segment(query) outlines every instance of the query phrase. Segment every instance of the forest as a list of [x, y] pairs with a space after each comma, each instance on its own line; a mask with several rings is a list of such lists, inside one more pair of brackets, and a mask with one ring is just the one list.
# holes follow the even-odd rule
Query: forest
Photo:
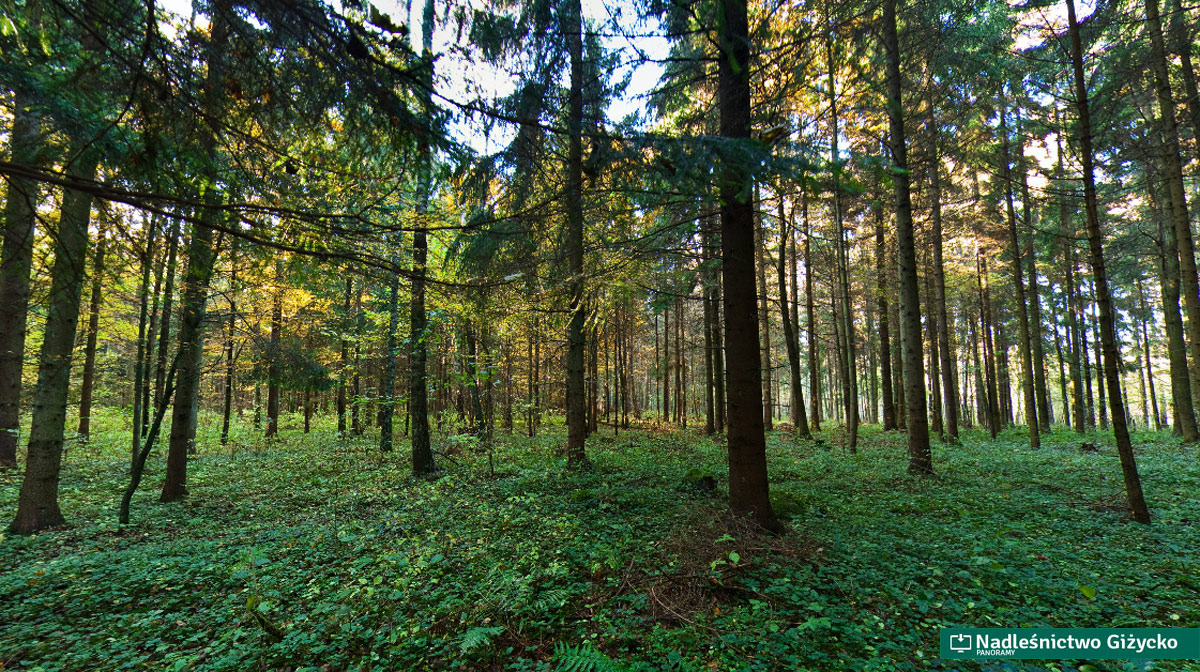
[[0, 669], [341, 672], [353, 670], [953, 670], [1087, 672], [1200, 669], [1200, 660], [1147, 655], [948, 658], [942, 637], [952, 628], [1122, 628], [1200, 634], [1200, 280], [1195, 243], [1200, 219], [1200, 5], [1182, 0], [417, 0], [0, 0], [0, 516]]

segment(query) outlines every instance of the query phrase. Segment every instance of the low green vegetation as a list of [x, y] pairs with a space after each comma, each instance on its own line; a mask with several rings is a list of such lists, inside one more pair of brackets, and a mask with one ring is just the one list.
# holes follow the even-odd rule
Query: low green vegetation
[[[836, 434], [824, 433], [821, 445], [774, 433], [768, 440], [773, 498], [790, 531], [772, 538], [725, 514], [724, 447], [691, 433], [644, 431], [595, 435], [588, 441], [594, 471], [565, 474], [556, 427], [535, 438], [498, 436], [493, 475], [482, 448], [439, 457], [444, 470], [433, 480], [413, 480], [404, 450], [382, 458], [369, 440], [340, 441], [326, 425], [306, 436], [288, 429], [270, 446], [235, 435], [234, 448], [218, 448], [205, 421], [186, 501], [156, 504], [162, 459], [152, 459], [146, 485], [134, 500], [132, 526], [117, 526], [116, 506], [128, 469], [127, 449], [115, 417], [104, 416], [90, 443], [69, 446], [61, 495], [68, 528], [0, 541], [0, 668], [35, 670], [356, 670], [484, 669], [509, 670], [923, 670], [927, 669], [1052, 670], [1200, 669], [1195, 661], [941, 662], [936, 639], [941, 626], [1151, 627], [1200, 625], [1198, 534], [1200, 470], [1195, 451], [1163, 435], [1135, 435], [1135, 446], [1155, 521], [1150, 527], [1128, 522], [1116, 452], [1102, 436], [1055, 432], [1034, 452], [1017, 430], [994, 442], [970, 432], [960, 446], [938, 446], [935, 478], [908, 477], [903, 435], [866, 430], [858, 454], [845, 453]], [[20, 480], [5, 471], [0, 503], [11, 512]], [[696, 485], [710, 474], [717, 491]], [[1098, 444], [1097, 452], [1081, 451], [1083, 440]]]

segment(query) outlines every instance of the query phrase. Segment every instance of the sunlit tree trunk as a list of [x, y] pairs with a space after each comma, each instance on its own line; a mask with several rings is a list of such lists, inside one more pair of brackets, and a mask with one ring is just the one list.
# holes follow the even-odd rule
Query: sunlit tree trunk
[[778, 208], [780, 224], [780, 238], [778, 247], [777, 276], [780, 299], [780, 311], [786, 349], [789, 363], [791, 399], [791, 417], [794, 433], [807, 439], [810, 435], [805, 411], [802, 384], [800, 357], [797, 336], [792, 312], [789, 306], [786, 269], [787, 243], [790, 237], [789, 220], [785, 217], [783, 200], [780, 196]]
[[227, 322], [227, 328], [225, 348], [225, 372], [222, 423], [220, 441], [223, 446], [228, 443], [231, 424], [233, 397], [233, 390], [235, 378], [235, 344], [237, 305], [235, 298], [237, 291], [237, 256], [238, 238], [232, 238], [230, 246], [230, 276], [228, 292], [228, 300], [229, 314]]
[[87, 437], [90, 433], [94, 386], [96, 357], [100, 314], [102, 298], [106, 248], [107, 243], [103, 223], [98, 232], [91, 271], [92, 281], [90, 290], [89, 315], [80, 392], [79, 414], [77, 432], [81, 437]]
[[[1023, 273], [1022, 248], [1016, 222], [1013, 193], [1013, 183], [1011, 167], [1010, 139], [1007, 121], [1007, 111], [1002, 100], [1001, 107], [1001, 127], [1003, 151], [1006, 209], [1012, 258], [1011, 265], [1017, 305], [1019, 334], [1018, 345], [1021, 362], [1021, 382], [1024, 404], [1025, 418], [1028, 429], [1031, 448], [1040, 448], [1040, 424], [1037, 417], [1037, 402], [1030, 342], [1031, 336]], [[1023, 149], [1018, 149], [1018, 154], [1023, 156]], [[1018, 158], [1018, 165], [1024, 163]]]

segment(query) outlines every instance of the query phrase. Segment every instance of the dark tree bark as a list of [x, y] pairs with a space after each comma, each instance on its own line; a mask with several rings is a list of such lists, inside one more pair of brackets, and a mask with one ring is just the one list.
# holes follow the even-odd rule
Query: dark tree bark
[[[164, 388], [167, 365], [167, 354], [170, 345], [173, 299], [174, 299], [179, 237], [179, 220], [173, 219], [168, 233], [167, 254], [167, 264], [164, 272], [165, 282], [161, 292], [161, 311], [157, 311], [157, 345], [153, 343], [155, 336], [155, 317], [152, 311], [150, 332], [148, 336], [148, 362], [150, 358], [150, 350], [153, 349], [155, 364], [155, 382], [152, 390], [148, 383], [144, 394], [143, 415], [143, 436], [150, 426], [151, 400], [155, 403], [164, 398], [162, 392]], [[156, 278], [155, 297], [156, 304], [160, 299], [161, 276]]]
[[795, 326], [789, 305], [786, 272], [787, 242], [790, 236], [789, 222], [785, 217], [783, 200], [780, 196], [778, 209], [781, 228], [778, 252], [777, 276], [780, 299], [780, 307], [785, 343], [790, 368], [791, 410], [793, 430], [796, 434], [804, 438], [809, 438], [811, 434], [808, 427], [804, 404], [799, 347]]
[[[411, 463], [414, 476], [426, 476], [436, 469], [430, 439], [427, 374], [428, 366], [428, 329], [426, 309], [426, 281], [428, 246], [427, 234], [424, 227], [418, 226], [413, 235], [413, 264], [410, 311], [410, 347], [409, 408], [411, 416]], [[432, 0], [426, 0], [423, 11], [423, 57], [430, 62], [424, 72], [428, 82], [422, 102], [426, 117], [431, 116], [433, 108], [428, 93], [432, 90], [433, 60], [431, 48], [434, 17]], [[432, 182], [430, 150], [427, 143], [422, 142], [420, 148], [421, 191], [417, 206], [418, 214], [423, 215], [427, 212]]]
[[[723, 168], [720, 187], [726, 355], [728, 359], [726, 390], [729, 398], [728, 421], [728, 450], [730, 506], [733, 511], [751, 515], [759, 525], [770, 530], [781, 529], [770, 502], [765, 447], [758, 326], [756, 316], [756, 288], [754, 246], [754, 219], [751, 178], [746, 167], [727, 164]], [[750, 70], [750, 43], [746, 0], [721, 0], [719, 7], [719, 40], [718, 91], [721, 137], [733, 139], [748, 139], [750, 135], [751, 111]]]
[[[162, 502], [172, 502], [186, 496], [187, 458], [194, 450], [204, 336], [204, 321], [207, 305], [207, 292], [216, 260], [211, 223], [221, 214], [216, 210], [222, 200], [219, 192], [211, 189], [205, 197], [206, 203], [199, 221], [194, 224], [188, 250], [188, 265], [183, 279], [176, 386], [170, 433], [166, 475], [160, 497]], [[219, 132], [215, 124], [224, 106], [226, 62], [230, 31], [230, 7], [227, 0], [213, 2], [211, 33], [205, 56], [208, 71], [203, 106], [212, 125], [202, 131], [202, 143], [214, 149]]]
[[[92, 197], [90, 193], [66, 188], [63, 198], [54, 250], [49, 307], [39, 359], [38, 380], [34, 395], [25, 474], [18, 498], [17, 513], [8, 530], [13, 533], [26, 534], [63, 524], [64, 520], [57, 499], [69, 388], [69, 377], [80, 308]], [[71, 176], [86, 181], [95, 180], [99, 159], [89, 144], [76, 139], [72, 143], [70, 155], [78, 158], [68, 169]]]
[[829, 96], [831, 127], [831, 159], [833, 163], [833, 185], [832, 206], [834, 218], [836, 266], [838, 277], [838, 295], [840, 300], [841, 340], [839, 347], [841, 354], [841, 380], [849, 450], [852, 454], [857, 451], [859, 417], [856, 357], [856, 333], [853, 320], [852, 305], [849, 295], [848, 252], [843, 213], [840, 177], [840, 159], [838, 145], [838, 127], [836, 73], [834, 54], [834, 35], [829, 31], [826, 42], [827, 65], [829, 69]]
[[[1179, 277], [1179, 265], [1174, 227], [1169, 221], [1165, 227], [1159, 217], [1159, 234], [1161, 242], [1160, 273], [1161, 300], [1165, 326], [1173, 407], [1173, 428], [1186, 442], [1194, 442], [1200, 439], [1194, 407], [1183, 333], [1183, 325], [1179, 297], [1180, 288]], [[1155, 189], [1149, 188], [1152, 213], [1161, 216], [1161, 210], [1158, 206]]]
[[[755, 249], [758, 295], [758, 313], [760, 337], [762, 345], [762, 392], [764, 403], [764, 415], [763, 420], [765, 432], [773, 430], [774, 407], [771, 354], [772, 341], [768, 306], [770, 302], [769, 292], [766, 282], [766, 263], [764, 257], [764, 250], [766, 243], [765, 231], [760, 218], [756, 211], [755, 242]], [[755, 196], [756, 204], [759, 199]], [[757, 195], [757, 186], [754, 191]]]
[[1121, 463], [1131, 515], [1137, 522], [1149, 524], [1151, 518], [1143, 494], [1134, 454], [1128, 432], [1120, 388], [1117, 345], [1111, 300], [1104, 257], [1093, 165], [1092, 130], [1079, 26], [1076, 16], [1074, 0], [1067, 0], [1076, 103], [1078, 115], [1080, 156], [1083, 166], [1085, 209], [1089, 246], [1101, 331], [1101, 335], [1114, 436]]
[[985, 417], [990, 436], [995, 439], [1001, 427], [995, 359], [995, 348], [992, 325], [990, 291], [986, 259], [982, 255], [982, 249], [977, 252], [977, 275], [979, 283], [981, 332], [982, 336], [984, 377], [986, 382], [986, 392]]
[[380, 417], [380, 433], [379, 446], [380, 452], [387, 453], [393, 451], [395, 404], [396, 400], [395, 391], [397, 370], [396, 361], [398, 354], [397, 332], [399, 327], [399, 273], [392, 273], [389, 279], [389, 314], [388, 331], [385, 339], [386, 349], [384, 361], [383, 382], [382, 389], [380, 393], [382, 406]]
[[79, 415], [77, 433], [82, 437], [88, 437], [90, 433], [91, 415], [94, 388], [96, 356], [100, 313], [103, 293], [103, 280], [107, 242], [103, 225], [98, 231], [93, 259], [89, 306], [89, 315], [80, 392]]
[[590, 464], [585, 451], [586, 427], [586, 397], [584, 363], [586, 343], [584, 331], [585, 321], [584, 286], [582, 142], [583, 124], [583, 42], [584, 22], [580, 0], [568, 0], [568, 24], [565, 28], [570, 64], [570, 84], [568, 106], [568, 154], [565, 205], [567, 216], [565, 249], [570, 277], [570, 302], [568, 332], [566, 407], [568, 469], [586, 468]]
[[131, 472], [135, 467], [141, 447], [143, 412], [143, 390], [148, 387], [148, 353], [147, 345], [152, 328], [148, 330], [148, 316], [151, 267], [154, 259], [153, 254], [157, 229], [157, 220], [151, 219], [146, 221], [145, 235], [146, 241], [142, 257], [142, 275], [139, 290], [139, 311], [137, 352], [135, 360], [135, 377], [133, 391], [133, 422], [131, 442]]
[[882, 422], [884, 431], [897, 429], [897, 425], [892, 376], [891, 338], [890, 333], [888, 295], [888, 279], [886, 271], [886, 252], [884, 228], [884, 216], [881, 208], [875, 208], [875, 233], [876, 290], [879, 316], [880, 365], [881, 373]]
[[[0, 468], [11, 468], [17, 465], [17, 446], [20, 439], [20, 410], [23, 369], [37, 204], [40, 198], [40, 185], [32, 179], [10, 176], [7, 180], [2, 249], [0, 253], [0, 324], [5, 325], [0, 331]], [[33, 166], [37, 164], [41, 138], [41, 120], [28, 95], [21, 91], [13, 91], [13, 118], [9, 139], [10, 158], [13, 163]]]
[[[1007, 111], [1002, 101], [1001, 112], [1001, 127], [1003, 151], [1006, 209], [1012, 258], [1011, 265], [1018, 316], [1019, 340], [1018, 345], [1021, 361], [1021, 384], [1024, 402], [1025, 418], [1028, 427], [1030, 448], [1040, 448], [1040, 425], [1037, 415], [1037, 403], [1030, 340], [1031, 336], [1023, 274], [1022, 247], [1017, 227], [1015, 214], [1011, 168], [1010, 138], [1007, 121]], [[1023, 157], [1023, 148], [1018, 150], [1019, 155]], [[1024, 163], [1018, 158], [1018, 164]]]
[[1154, 370], [1151, 363], [1150, 348], [1150, 341], [1147, 326], [1147, 319], [1153, 319], [1153, 314], [1150, 310], [1146, 300], [1141, 277], [1137, 277], [1138, 296], [1142, 314], [1149, 317], [1140, 320], [1142, 340], [1142, 352], [1144, 357], [1146, 378], [1148, 382], [1150, 402], [1154, 418], [1154, 426], [1156, 431], [1162, 431], [1162, 416], [1159, 409], [1155, 387]]
[[273, 291], [270, 330], [270, 343], [271, 357], [268, 367], [267, 422], [265, 437], [270, 438], [278, 435], [281, 411], [280, 404], [280, 389], [282, 349], [282, 320], [283, 268], [282, 261], [277, 259], [275, 265], [274, 280], [275, 286]]
[[[1024, 246], [1024, 254], [1028, 264], [1029, 292], [1029, 329], [1034, 388], [1037, 407], [1037, 416], [1041, 431], [1049, 431], [1053, 417], [1046, 377], [1046, 365], [1044, 351], [1044, 332], [1041, 313], [1041, 293], [1033, 242], [1035, 228], [1032, 202], [1028, 178], [1029, 171], [1022, 141], [1022, 145], [1018, 154], [1023, 210], [1022, 216], [1026, 231]], [[1020, 134], [1021, 123], [1020, 109], [1017, 113], [1018, 138]]]
[[887, 98], [896, 205], [897, 252], [900, 293], [900, 330], [905, 378], [904, 384], [910, 473], [926, 475], [933, 473], [925, 392], [918, 282], [903, 107], [899, 44], [896, 22], [896, 0], [884, 0], [882, 33], [887, 65]]
[[820, 432], [821, 410], [821, 386], [820, 379], [821, 369], [818, 354], [818, 341], [815, 314], [814, 278], [812, 262], [811, 239], [811, 228], [808, 216], [807, 191], [802, 191], [801, 196], [802, 220], [804, 228], [804, 255], [806, 310], [806, 320], [808, 331], [808, 361], [811, 405], [810, 420], [812, 432]]
[[[160, 498], [162, 502], [173, 502], [186, 496], [187, 458], [194, 450], [203, 351], [204, 321], [207, 304], [207, 292], [215, 263], [215, 255], [212, 238], [213, 230], [204, 222], [194, 224], [189, 246], [187, 267], [183, 281], [179, 338], [179, 363], [177, 368], [175, 396], [171, 420], [166, 475]], [[214, 207], [218, 204], [215, 199], [208, 204]], [[205, 213], [203, 219], [213, 216]], [[210, 208], [206, 213], [215, 212]]]
[[934, 108], [930, 99], [929, 111], [930, 139], [932, 150], [932, 159], [930, 167], [930, 193], [933, 265], [932, 315], [936, 321], [937, 341], [934, 357], [940, 357], [940, 369], [943, 392], [943, 411], [945, 418], [945, 433], [953, 443], [959, 439], [957, 400], [958, 396], [956, 369], [954, 365], [955, 357], [950, 338], [950, 327], [945, 295], [945, 269], [943, 253], [943, 223], [941, 181], [940, 177], [941, 157], [938, 149], [941, 132], [934, 115]]

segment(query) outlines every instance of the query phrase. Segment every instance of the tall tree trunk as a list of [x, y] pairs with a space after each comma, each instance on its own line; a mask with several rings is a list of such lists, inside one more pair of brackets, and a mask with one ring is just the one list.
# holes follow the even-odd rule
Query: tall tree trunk
[[467, 382], [471, 398], [473, 422], [473, 433], [481, 440], [485, 438], [487, 433], [487, 426], [485, 420], [482, 401], [478, 383], [479, 373], [477, 342], [473, 327], [469, 323], [464, 326], [464, 332], [467, 349]]
[[821, 410], [821, 386], [820, 379], [821, 369], [818, 354], [818, 341], [815, 314], [814, 278], [812, 262], [811, 242], [812, 238], [808, 214], [807, 191], [802, 189], [801, 196], [802, 220], [804, 228], [804, 260], [805, 274], [806, 320], [808, 331], [808, 360], [811, 408], [810, 419], [812, 432], [820, 432]]
[[[65, 523], [57, 500], [69, 388], [69, 377], [80, 308], [92, 197], [90, 193], [67, 188], [64, 192], [54, 250], [54, 262], [51, 272], [50, 300], [39, 359], [38, 380], [34, 395], [25, 474], [19, 494], [16, 515], [8, 529], [12, 533], [27, 534]], [[75, 163], [68, 167], [69, 174], [86, 182], [95, 180], [99, 160], [94, 150], [80, 140], [73, 140], [69, 156], [77, 157]]]
[[[1018, 312], [1019, 350], [1021, 361], [1021, 382], [1026, 423], [1028, 427], [1030, 448], [1040, 448], [1040, 425], [1037, 415], [1037, 402], [1030, 342], [1031, 336], [1023, 274], [1022, 247], [1016, 223], [1011, 166], [1010, 139], [1007, 122], [1007, 111], [1002, 101], [1001, 116], [1001, 129], [1003, 150], [1006, 208], [1012, 258], [1011, 265]], [[1018, 150], [1018, 165], [1023, 167], [1023, 144]], [[1019, 125], [1016, 132], [1020, 135]]]
[[[170, 345], [173, 308], [180, 228], [179, 219], [172, 219], [168, 237], [167, 262], [165, 272], [165, 282], [161, 295], [162, 306], [158, 316], [157, 344], [154, 348], [155, 368], [155, 383], [152, 391], [148, 384], [144, 402], [143, 425], [143, 435], [149, 428], [151, 400], [157, 403], [166, 398], [163, 393], [167, 366], [167, 355]], [[152, 328], [148, 338], [154, 340], [153, 317]], [[158, 283], [156, 279], [156, 301], [158, 296]]]
[[933, 161], [930, 166], [930, 189], [933, 265], [933, 308], [931, 312], [937, 323], [937, 345], [934, 356], [940, 356], [940, 369], [943, 391], [943, 410], [945, 417], [945, 433], [953, 443], [959, 439], [957, 401], [958, 397], [957, 378], [954, 364], [955, 358], [950, 339], [950, 329], [945, 294], [945, 268], [943, 254], [943, 221], [940, 171], [941, 157], [938, 149], [941, 131], [934, 116], [934, 107], [930, 99], [929, 110], [929, 120]]
[[230, 246], [230, 275], [228, 301], [229, 307], [225, 348], [225, 360], [226, 368], [225, 372], [222, 423], [220, 441], [223, 446], [228, 443], [231, 424], [232, 407], [235, 376], [235, 343], [237, 306], [235, 298], [237, 291], [237, 256], [238, 238], [232, 238]]
[[388, 302], [389, 312], [388, 331], [385, 338], [386, 349], [384, 362], [383, 383], [380, 395], [382, 405], [380, 417], [380, 433], [379, 448], [381, 453], [388, 453], [393, 450], [395, 405], [396, 397], [395, 393], [397, 369], [398, 343], [397, 334], [399, 326], [399, 272], [390, 272]]
[[346, 280], [342, 321], [342, 334], [340, 338], [340, 368], [336, 402], [336, 409], [338, 421], [338, 437], [345, 437], [347, 432], [347, 392], [348, 382], [346, 373], [349, 369], [349, 342], [344, 332], [349, 328], [348, 322], [350, 318], [353, 287], [353, 278], [348, 276]]
[[977, 275], [980, 285], [980, 314], [983, 350], [983, 365], [986, 384], [986, 422], [991, 438], [995, 439], [1000, 429], [1000, 416], [995, 359], [995, 347], [993, 335], [991, 312], [990, 289], [986, 259], [982, 255], [982, 250], [977, 250]]
[[135, 363], [135, 377], [133, 391], [133, 424], [131, 442], [131, 471], [136, 463], [141, 449], [143, 398], [143, 389], [148, 387], [148, 353], [147, 349], [148, 335], [148, 317], [151, 267], [154, 259], [153, 255], [157, 226], [156, 219], [146, 220], [145, 232], [146, 242], [142, 257], [142, 275], [139, 290], [139, 312], [137, 352]]
[[[414, 475], [423, 476], [434, 472], [435, 466], [430, 440], [427, 375], [428, 343], [429, 336], [426, 309], [426, 280], [428, 247], [427, 234], [423, 226], [418, 226], [413, 235], [413, 258], [410, 315], [410, 341], [409, 411], [411, 415], [411, 464]], [[423, 58], [429, 62], [423, 72], [426, 79], [422, 103], [426, 119], [431, 118], [433, 108], [430, 96], [433, 84], [433, 57], [431, 49], [434, 13], [432, 0], [426, 0], [422, 15]], [[419, 148], [420, 160], [420, 193], [416, 210], [422, 216], [427, 212], [432, 184], [432, 160], [427, 142], [422, 141]]]
[[97, 237], [92, 267], [91, 295], [89, 302], [89, 315], [85, 348], [84, 364], [80, 389], [79, 415], [77, 433], [84, 438], [90, 434], [91, 415], [93, 400], [96, 356], [105, 264], [106, 240], [104, 228], [101, 224]]
[[568, 159], [565, 203], [567, 218], [565, 245], [570, 279], [570, 305], [568, 331], [566, 402], [567, 442], [567, 460], [569, 469], [587, 468], [590, 464], [585, 451], [586, 424], [584, 360], [585, 350], [584, 277], [582, 167], [583, 99], [583, 42], [584, 22], [580, 0], [569, 0], [569, 26], [567, 36], [570, 64], [570, 85], [568, 105]]
[[884, 228], [884, 217], [882, 208], [876, 207], [875, 212], [875, 233], [876, 288], [879, 317], [880, 364], [881, 374], [882, 419], [884, 431], [892, 430], [897, 428], [892, 381], [892, 366], [888, 295], [888, 280], [886, 270], [886, 252]]
[[[1150, 341], [1147, 326], [1147, 319], [1153, 319], [1153, 314], [1150, 310], [1146, 300], [1141, 277], [1137, 277], [1137, 286], [1140, 306], [1143, 317], [1140, 321], [1142, 340], [1142, 348], [1145, 365], [1145, 372], [1149, 387], [1149, 399], [1154, 418], [1154, 427], [1157, 432], [1162, 430], [1162, 418], [1158, 405], [1155, 384], [1154, 370], [1152, 366], [1150, 352]], [[1176, 312], [1179, 306], [1176, 302]]]
[[1175, 103], [1171, 92], [1169, 72], [1158, 0], [1144, 0], [1150, 44], [1150, 69], [1153, 74], [1154, 89], [1159, 108], [1159, 127], [1162, 141], [1161, 166], [1166, 188], [1165, 209], [1174, 228], [1180, 263], [1180, 289], [1187, 318], [1185, 326], [1192, 365], [1190, 370], [1193, 398], [1200, 392], [1200, 285], [1198, 281], [1193, 238], [1187, 204]]
[[[1164, 227], [1159, 217], [1159, 234], [1161, 241], [1160, 276], [1161, 300], [1165, 326], [1173, 407], [1173, 429], [1188, 443], [1200, 440], [1187, 362], [1179, 297], [1180, 288], [1179, 275], [1179, 262], [1174, 226], [1168, 222]], [[1162, 212], [1158, 206], [1155, 190], [1151, 187], [1149, 191], [1152, 213], [1158, 215]]]
[[886, 58], [888, 113], [890, 125], [890, 144], [893, 166], [896, 206], [897, 251], [900, 292], [900, 330], [905, 380], [904, 384], [910, 473], [931, 475], [933, 471], [926, 404], [918, 282], [903, 109], [899, 43], [896, 24], [896, 0], [884, 0], [882, 34]]
[[[1026, 235], [1024, 245], [1024, 254], [1028, 264], [1029, 290], [1029, 329], [1034, 388], [1035, 394], [1037, 416], [1041, 431], [1049, 431], [1053, 419], [1046, 377], [1046, 365], [1044, 351], [1044, 333], [1041, 314], [1040, 298], [1041, 294], [1033, 243], [1035, 229], [1033, 210], [1028, 178], [1029, 171], [1022, 138], [1022, 145], [1018, 154], [1023, 210], [1022, 218], [1026, 229]], [[1020, 108], [1017, 112], [1018, 137], [1023, 138], [1020, 131], [1021, 125]]]
[[[751, 177], [746, 167], [727, 164], [723, 168], [720, 188], [726, 355], [728, 359], [726, 390], [729, 398], [728, 431], [728, 451], [730, 506], [733, 511], [751, 515], [759, 525], [770, 530], [781, 529], [770, 502], [763, 420], [761, 364], [756, 314], [756, 289], [754, 243], [755, 224], [753, 211]], [[746, 0], [721, 0], [719, 7], [719, 39], [718, 92], [721, 137], [744, 140], [750, 137], [751, 116], [750, 63], [750, 41]]]
[[[764, 415], [763, 420], [765, 432], [773, 430], [774, 400], [773, 396], [771, 351], [772, 343], [769, 314], [770, 297], [766, 281], [764, 251], [766, 240], [765, 230], [760, 217], [755, 213], [755, 256], [757, 275], [759, 332], [762, 345], [762, 394], [764, 402]], [[758, 201], [757, 186], [754, 191], [756, 204]]]
[[833, 185], [832, 205], [836, 238], [836, 265], [840, 298], [842, 367], [841, 372], [849, 450], [852, 454], [857, 450], [859, 417], [856, 360], [856, 340], [849, 289], [847, 241], [843, 215], [840, 176], [841, 167], [838, 144], [837, 84], [834, 51], [834, 35], [831, 31], [826, 33], [826, 50], [829, 79], [829, 96], [831, 127], [831, 153]]
[[[25, 345], [37, 206], [40, 201], [40, 185], [32, 179], [9, 176], [4, 213], [3, 243], [0, 252], [0, 324], [5, 325], [0, 331], [0, 468], [11, 468], [17, 465], [17, 446], [20, 439], [20, 408]], [[9, 140], [11, 161], [16, 164], [35, 166], [38, 162], [39, 150], [42, 144], [40, 116], [28, 94], [22, 91], [14, 91], [12, 103], [13, 117]], [[28, 3], [27, 12], [34, 7], [34, 3]]]
[[[1184, 87], [1187, 108], [1194, 137], [1200, 137], [1200, 91], [1198, 91], [1197, 80], [1191, 52], [1193, 42], [1188, 35], [1188, 15], [1180, 0], [1172, 0], [1169, 12], [1171, 16], [1169, 29], [1171, 34], [1172, 51], [1180, 57], [1180, 72]], [[1200, 155], [1200, 147], [1194, 147], [1195, 151]]]
[[786, 274], [787, 242], [790, 236], [789, 222], [785, 217], [783, 199], [780, 195], [778, 210], [781, 228], [778, 250], [779, 255], [777, 269], [780, 309], [786, 349], [790, 368], [791, 414], [793, 429], [800, 437], [809, 438], [810, 434], [805, 413], [798, 341], [789, 304]]
[[270, 328], [270, 343], [271, 357], [268, 368], [267, 424], [265, 434], [268, 438], [277, 436], [281, 419], [280, 398], [280, 389], [282, 349], [282, 285], [283, 267], [282, 260], [277, 259], [275, 265]]
[[[1077, 110], [1078, 114], [1080, 155], [1083, 169], [1086, 221], [1096, 298], [1098, 304], [1102, 343], [1114, 434], [1123, 472], [1129, 506], [1134, 519], [1141, 523], [1149, 523], [1151, 519], [1144, 497], [1126, 423], [1120, 388], [1115, 328], [1103, 249], [1093, 165], [1092, 132], [1079, 26], [1076, 17], [1074, 0], [1067, 0]], [[1192, 269], [1193, 275], [1195, 271], [1193, 259]]]
[[[193, 224], [188, 250], [188, 264], [183, 281], [176, 387], [169, 441], [166, 475], [160, 497], [162, 502], [171, 502], [186, 496], [187, 457], [194, 450], [204, 336], [203, 324], [207, 305], [207, 292], [216, 259], [213, 243], [213, 231], [209, 223], [220, 215], [216, 209], [222, 198], [217, 190], [209, 190], [199, 221]], [[209, 119], [220, 119], [224, 103], [226, 61], [230, 31], [230, 19], [228, 15], [232, 10], [227, 0], [213, 2], [211, 32], [205, 58], [208, 67], [207, 82], [203, 105]], [[215, 125], [202, 130], [202, 142], [211, 152], [216, 145], [217, 131]]]

